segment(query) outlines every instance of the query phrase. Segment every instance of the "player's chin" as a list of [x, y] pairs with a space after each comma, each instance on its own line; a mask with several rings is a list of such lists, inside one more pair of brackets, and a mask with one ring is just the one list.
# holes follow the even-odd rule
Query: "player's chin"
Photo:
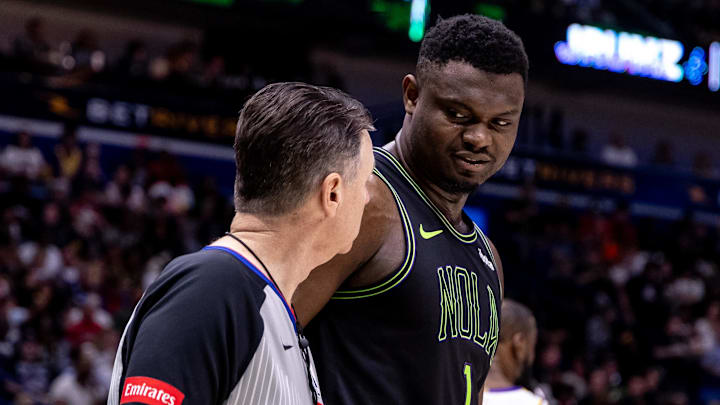
[[441, 187], [440, 188], [449, 193], [456, 194], [472, 194], [476, 190], [479, 185], [479, 183], [462, 178], [454, 178], [452, 179], [448, 179], [437, 185]]
[[458, 192], [462, 192], [471, 193], [486, 181], [489, 176], [485, 173], [458, 173], [453, 180], [454, 186]]
[[487, 181], [492, 175], [494, 171], [488, 170], [482, 172], [464, 173], [460, 173], [456, 181], [467, 189], [475, 189]]

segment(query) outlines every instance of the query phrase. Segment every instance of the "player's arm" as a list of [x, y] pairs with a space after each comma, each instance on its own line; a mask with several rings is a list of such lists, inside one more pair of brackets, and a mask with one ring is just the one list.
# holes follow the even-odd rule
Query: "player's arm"
[[484, 391], [484, 386], [479, 390], [478, 397], [478, 405], [483, 405]]
[[359, 233], [353, 244], [351, 251], [346, 254], [336, 256], [328, 262], [314, 269], [306, 280], [299, 285], [292, 299], [296, 310], [297, 318], [303, 326], [307, 325], [324, 306], [343, 282], [376, 255], [385, 240], [392, 222], [391, 215], [396, 212], [392, 196], [387, 188], [378, 177], [372, 176], [369, 182], [370, 201], [365, 208]]
[[502, 262], [498, 251], [492, 241], [489, 241], [495, 261], [497, 269], [498, 277], [500, 281], [500, 285], [502, 297], [504, 297], [504, 289], [505, 285], [504, 276], [504, 272]]
[[138, 329], [134, 339], [125, 347], [129, 354], [127, 359], [125, 376], [120, 383], [120, 403], [127, 404], [202, 405], [219, 403], [226, 398], [239, 380], [261, 338], [263, 326], [261, 320], [256, 316], [249, 296], [244, 296], [243, 286], [236, 282], [232, 282], [208, 269], [211, 276], [179, 281], [157, 299], [146, 313], [135, 315]]

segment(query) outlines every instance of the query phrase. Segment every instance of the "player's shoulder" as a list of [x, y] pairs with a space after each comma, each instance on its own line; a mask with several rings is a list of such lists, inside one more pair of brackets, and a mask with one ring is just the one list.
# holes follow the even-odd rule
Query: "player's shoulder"
[[505, 389], [490, 389], [484, 393], [483, 405], [548, 405], [547, 400], [540, 396], [522, 387], [512, 387]]
[[332, 271], [311, 274], [309, 280], [322, 276], [337, 280], [336, 287], [345, 282], [349, 286], [365, 286], [385, 277], [386, 273], [397, 267], [402, 262], [402, 222], [393, 195], [388, 186], [376, 175], [371, 177], [368, 186], [370, 197], [369, 201], [364, 210], [360, 230], [351, 249], [347, 254], [337, 256], [324, 267]]
[[[400, 222], [400, 217], [395, 206], [395, 200], [393, 194], [385, 183], [377, 176], [377, 175], [373, 175], [368, 184], [368, 190], [370, 194], [370, 198], [363, 215], [360, 234], [354, 245], [374, 253], [382, 245], [395, 224]], [[366, 245], [361, 247], [357, 244]]]

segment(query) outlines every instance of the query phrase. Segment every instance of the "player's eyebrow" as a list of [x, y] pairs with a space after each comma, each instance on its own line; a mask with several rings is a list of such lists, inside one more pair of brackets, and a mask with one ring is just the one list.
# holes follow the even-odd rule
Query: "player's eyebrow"
[[497, 115], [515, 115], [521, 112], [521, 110], [516, 108], [512, 108], [512, 109], [506, 111], [499, 114]]
[[[474, 109], [454, 96], [452, 95], [438, 95], [437, 97], [439, 101], [443, 104], [448, 104], [465, 109], [474, 113], [475, 113]], [[499, 116], [516, 115], [521, 113], [521, 109], [511, 107], [507, 110], [506, 110], [494, 116]]]
[[472, 110], [469, 105], [468, 105], [452, 95], [446, 96], [439, 95], [438, 97], [437, 95], [438, 100], [443, 104], [451, 104], [451, 105], [472, 111]]

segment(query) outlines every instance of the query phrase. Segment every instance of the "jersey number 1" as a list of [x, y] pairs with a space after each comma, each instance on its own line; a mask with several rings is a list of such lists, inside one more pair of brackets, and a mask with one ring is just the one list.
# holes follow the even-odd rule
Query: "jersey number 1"
[[464, 365], [464, 369], [463, 372], [465, 376], [466, 384], [466, 392], [465, 405], [469, 405], [471, 404], [472, 392], [472, 374], [471, 365], [467, 363]]

